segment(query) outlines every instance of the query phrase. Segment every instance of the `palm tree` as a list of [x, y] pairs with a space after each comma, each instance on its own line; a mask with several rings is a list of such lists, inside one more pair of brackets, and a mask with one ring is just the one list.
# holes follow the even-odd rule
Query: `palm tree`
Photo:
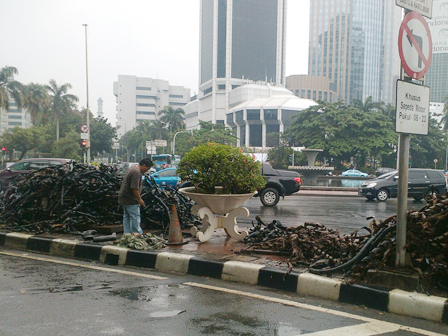
[[47, 111], [49, 106], [50, 100], [48, 93], [48, 88], [44, 85], [39, 84], [35, 83], [31, 83], [24, 87], [24, 99], [23, 103], [27, 110], [30, 114], [33, 126], [37, 124], [39, 118], [40, 122], [44, 116], [43, 114]]
[[22, 108], [22, 95], [23, 85], [19, 82], [13, 80], [14, 75], [18, 75], [18, 70], [14, 67], [6, 66], [0, 70], [0, 107], [8, 111], [9, 109], [9, 100], [11, 96], [17, 105], [19, 109]]
[[167, 131], [165, 123], [161, 120], [154, 120], [151, 125], [149, 129], [149, 133], [152, 139], [167, 139], [168, 137]]
[[174, 134], [176, 130], [183, 129], [185, 128], [185, 113], [183, 109], [181, 108], [174, 109], [172, 106], [166, 106], [157, 114], [163, 116], [159, 119], [164, 122], [168, 125], [170, 134]]
[[78, 99], [75, 95], [67, 94], [68, 89], [72, 88], [71, 84], [67, 83], [60, 86], [58, 86], [56, 82], [53, 78], [46, 87], [50, 92], [51, 99], [50, 106], [51, 110], [53, 114], [56, 118], [56, 140], [59, 140], [59, 120], [61, 115], [70, 111], [74, 103], [78, 101]]
[[358, 99], [354, 99], [353, 102], [353, 106], [365, 112], [374, 111], [376, 111], [380, 106], [380, 104], [378, 103], [373, 102], [373, 100], [372, 96], [368, 96], [370, 97], [367, 97], [364, 103], [360, 100]]

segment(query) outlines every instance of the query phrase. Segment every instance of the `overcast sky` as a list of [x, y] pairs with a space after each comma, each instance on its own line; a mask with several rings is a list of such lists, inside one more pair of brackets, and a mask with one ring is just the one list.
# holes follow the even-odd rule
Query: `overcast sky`
[[[116, 106], [113, 85], [120, 75], [157, 78], [169, 81], [170, 85], [180, 85], [191, 89], [192, 95], [198, 91], [199, 37], [199, 0], [0, 0], [0, 68], [7, 66], [15, 66], [20, 73], [15, 79], [25, 84], [34, 83], [47, 84], [50, 79], [55, 79], [58, 84], [70, 83], [73, 88], [69, 92], [79, 97], [79, 106], [86, 106], [86, 65], [85, 32], [83, 24], [88, 24], [88, 45], [89, 107], [96, 117], [98, 97], [102, 97], [104, 116], [115, 126]], [[308, 57], [309, 0], [288, 0], [286, 59], [286, 75], [307, 73]]]

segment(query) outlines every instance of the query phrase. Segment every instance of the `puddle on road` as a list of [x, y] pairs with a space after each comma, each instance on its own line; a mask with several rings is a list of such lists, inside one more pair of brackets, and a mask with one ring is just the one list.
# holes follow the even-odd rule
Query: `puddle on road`
[[125, 298], [126, 298], [132, 301], [149, 301], [153, 300], [148, 296], [140, 295], [141, 289], [141, 288], [134, 288], [130, 289], [121, 289], [113, 290], [109, 291], [110, 294], [115, 296], [119, 296]]
[[163, 318], [176, 316], [185, 312], [187, 311], [185, 310], [174, 310], [172, 311], [160, 311], [154, 312], [149, 314], [150, 317], [157, 318]]
[[279, 325], [276, 331], [275, 335], [280, 336], [290, 336], [301, 335], [305, 333], [310, 333], [310, 331], [301, 330], [301, 329], [293, 327], [292, 325], [284, 323], [279, 323]]

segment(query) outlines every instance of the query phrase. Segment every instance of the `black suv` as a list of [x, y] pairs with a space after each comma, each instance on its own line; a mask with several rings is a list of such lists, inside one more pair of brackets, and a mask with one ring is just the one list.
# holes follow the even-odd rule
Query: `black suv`
[[[442, 170], [425, 169], [409, 168], [408, 185], [408, 196], [412, 197], [416, 200], [421, 200], [425, 194], [433, 189], [435, 193], [444, 194], [447, 192], [447, 182]], [[358, 194], [365, 197], [370, 200], [377, 198], [380, 202], [385, 202], [388, 198], [397, 197], [398, 189], [398, 172], [396, 169], [395, 171], [382, 175], [377, 178], [369, 180], [361, 184], [358, 190]]]
[[280, 196], [284, 197], [292, 194], [299, 191], [301, 184], [300, 174], [294, 171], [283, 170], [279, 170], [272, 168], [269, 163], [265, 162], [262, 165], [262, 174], [266, 181], [266, 186], [261, 190], [259, 190], [255, 196], [259, 196], [262, 203], [265, 206], [271, 207], [276, 205], [279, 202]]

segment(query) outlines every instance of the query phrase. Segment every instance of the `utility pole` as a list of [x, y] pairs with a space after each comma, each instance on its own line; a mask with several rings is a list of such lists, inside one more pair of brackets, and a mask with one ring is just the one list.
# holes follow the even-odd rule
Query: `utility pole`
[[85, 28], [85, 34], [86, 64], [86, 114], [87, 118], [86, 123], [88, 131], [87, 132], [88, 136], [87, 143], [87, 160], [86, 158], [87, 164], [90, 164], [90, 149], [91, 145], [90, 128], [90, 124], [89, 120], [90, 116], [89, 103], [89, 99], [88, 78], [88, 59], [87, 38], [87, 24], [82, 24]]

